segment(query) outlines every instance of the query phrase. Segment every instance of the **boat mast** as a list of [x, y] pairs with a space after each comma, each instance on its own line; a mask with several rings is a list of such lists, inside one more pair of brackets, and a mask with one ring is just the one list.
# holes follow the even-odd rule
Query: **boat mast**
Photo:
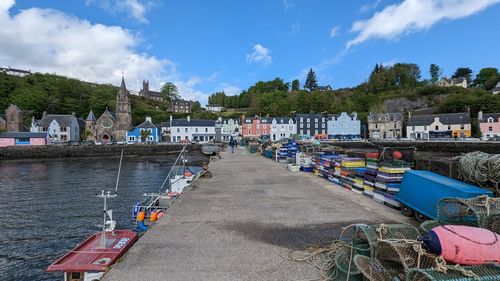
[[103, 220], [101, 236], [100, 242], [97, 248], [100, 249], [105, 249], [106, 247], [106, 232], [108, 231], [107, 222], [107, 217], [108, 215], [110, 219], [109, 224], [109, 230], [112, 231], [114, 230], [114, 222], [112, 219], [112, 210], [108, 211], [107, 206], [107, 199], [109, 198], [113, 198], [117, 197], [117, 191], [119, 182], [122, 163], [123, 157], [123, 150], [122, 148], [120, 159], [118, 173], [115, 187], [115, 191], [114, 194], [111, 194], [111, 191], [107, 191], [106, 194], [104, 190], [101, 190], [101, 194], [97, 195], [98, 198], [102, 198], [104, 200], [103, 213]]

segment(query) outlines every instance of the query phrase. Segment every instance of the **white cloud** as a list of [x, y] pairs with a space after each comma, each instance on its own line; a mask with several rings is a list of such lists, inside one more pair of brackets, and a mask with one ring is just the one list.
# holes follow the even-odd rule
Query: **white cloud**
[[159, 88], [161, 81], [171, 81], [179, 77], [175, 64], [166, 59], [160, 59], [145, 53], [139, 53], [135, 49], [141, 39], [122, 27], [90, 23], [56, 10], [32, 8], [23, 10], [14, 16], [9, 13], [9, 9], [14, 5], [14, 1], [10, 0], [8, 2], [0, 1], [0, 36], [2, 40], [0, 44], [0, 65], [10, 65], [14, 67], [29, 69], [36, 72], [55, 73], [93, 82], [119, 84], [123, 72], [129, 89], [139, 89], [142, 79], [149, 79], [153, 88]]
[[340, 27], [338, 26], [336, 26], [332, 28], [330, 32], [330, 38], [332, 38], [338, 35], [339, 35], [339, 31]]
[[445, 20], [452, 20], [467, 17], [484, 10], [490, 6], [499, 3], [500, 0], [405, 0], [401, 3], [387, 6], [381, 11], [374, 14], [370, 19], [354, 22], [351, 31], [356, 32], [357, 36], [353, 39], [347, 42], [346, 48], [356, 45], [373, 38], [395, 39], [401, 36], [411, 33], [427, 29], [439, 22]]
[[203, 79], [197, 76], [195, 76], [190, 78], [186, 81], [179, 80], [172, 82], [177, 86], [179, 93], [183, 99], [192, 100], [200, 100], [200, 103], [201, 102], [207, 99], [206, 94], [203, 92], [194, 88], [203, 81]]
[[373, 10], [377, 8], [381, 1], [382, 0], [375, 0], [377, 1], [368, 4], [362, 5], [360, 9], [360, 13], [365, 13], [371, 10]]
[[86, 6], [95, 5], [111, 13], [116, 13], [116, 12], [129, 14], [128, 15], [132, 18], [142, 23], [147, 23], [146, 13], [153, 5], [153, 1], [141, 0], [85, 0]]
[[266, 48], [260, 44], [256, 44], [253, 48], [253, 52], [249, 54], [248, 53], [245, 60], [249, 63], [261, 63], [265, 65], [269, 65], [272, 61], [272, 56], [271, 58], [270, 52], [268, 48]]
[[284, 7], [284, 8], [286, 12], [287, 10], [294, 7], [295, 5], [292, 1], [288, 0], [282, 0]]

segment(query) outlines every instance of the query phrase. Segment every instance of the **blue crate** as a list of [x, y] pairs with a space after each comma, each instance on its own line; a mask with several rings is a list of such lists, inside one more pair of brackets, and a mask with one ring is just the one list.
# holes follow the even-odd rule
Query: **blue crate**
[[475, 186], [428, 171], [412, 170], [405, 172], [399, 192], [396, 196], [396, 200], [415, 211], [420, 213], [431, 219], [436, 219], [437, 215], [437, 205], [440, 200], [444, 198], [470, 198], [482, 195], [492, 196], [492, 192]]

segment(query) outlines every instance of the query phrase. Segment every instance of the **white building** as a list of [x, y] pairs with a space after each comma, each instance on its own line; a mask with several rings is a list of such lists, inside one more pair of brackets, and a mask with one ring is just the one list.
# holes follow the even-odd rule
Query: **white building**
[[361, 129], [361, 125], [360, 121], [357, 117], [357, 113], [355, 112], [348, 114], [345, 112], [340, 113], [342, 114], [336, 115], [329, 115], [327, 123], [327, 130], [329, 137], [333, 138], [342, 139], [351, 139], [360, 138]]
[[270, 138], [273, 141], [279, 141], [283, 139], [290, 138], [294, 135], [297, 134], [297, 128], [296, 123], [295, 123], [293, 118], [287, 117], [271, 117], [273, 118], [269, 118], [271, 123]]
[[2, 72], [9, 75], [17, 76], [22, 77], [26, 76], [31, 75], [31, 71], [30, 70], [26, 70], [11, 68], [10, 66], [7, 68], [0, 67], [0, 72]]
[[214, 112], [222, 112], [224, 108], [223, 106], [216, 104], [210, 104], [206, 106], [207, 111]]
[[458, 78], [453, 78], [449, 79], [445, 77], [443, 78], [442, 78], [436, 83], [438, 86], [445, 87], [450, 87], [454, 86], [458, 87], [467, 88], [468, 86], [468, 84], [467, 79], [463, 78], [464, 77]]
[[471, 121], [469, 113], [449, 113], [447, 114], [426, 115], [414, 116], [410, 116], [406, 127], [407, 131], [407, 137], [414, 140], [417, 139], [424, 140], [438, 138], [460, 138], [471, 137]]
[[216, 137], [216, 133], [215, 126], [216, 121], [212, 120], [207, 120], [191, 119], [189, 115], [186, 119], [172, 119], [170, 127], [171, 142], [186, 142], [199, 141], [203, 142], [208, 141], [214, 141]]
[[69, 141], [80, 141], [81, 132], [85, 129], [85, 120], [76, 118], [75, 114], [70, 115], [48, 114], [44, 113], [42, 117], [39, 121], [32, 118], [30, 132], [48, 132], [52, 141], [60, 141], [64, 142]]

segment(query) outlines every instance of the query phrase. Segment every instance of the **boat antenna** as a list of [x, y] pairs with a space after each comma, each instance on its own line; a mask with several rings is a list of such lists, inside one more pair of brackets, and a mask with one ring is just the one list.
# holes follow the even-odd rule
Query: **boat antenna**
[[123, 148], [121, 151], [121, 155], [119, 165], [118, 173], [116, 181], [115, 190], [115, 194], [116, 196], [117, 192], [120, 176], [121, 169], [123, 157], [123, 153], [124, 151]]

